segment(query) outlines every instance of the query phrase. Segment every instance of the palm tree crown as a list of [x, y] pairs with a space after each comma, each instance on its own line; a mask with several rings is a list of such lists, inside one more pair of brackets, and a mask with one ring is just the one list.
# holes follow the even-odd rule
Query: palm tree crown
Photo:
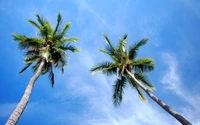
[[18, 42], [19, 48], [25, 52], [25, 57], [24, 61], [27, 65], [18, 73], [21, 73], [27, 69], [30, 65], [34, 63], [34, 66], [31, 68], [35, 71], [36, 71], [42, 61], [45, 61], [44, 66], [42, 70], [42, 74], [44, 74], [49, 73], [49, 77], [51, 81], [52, 86], [53, 88], [54, 82], [54, 77], [53, 68], [57, 68], [61, 69], [62, 73], [64, 72], [64, 68], [63, 67], [67, 65], [67, 63], [66, 59], [67, 55], [66, 50], [69, 50], [73, 52], [80, 52], [77, 48], [72, 45], [70, 45], [70, 42], [75, 42], [79, 39], [75, 38], [66, 38], [67, 34], [66, 33], [70, 26], [70, 22], [66, 23], [62, 29], [61, 28], [62, 17], [60, 13], [59, 13], [57, 17], [57, 23], [54, 29], [52, 27], [48, 21], [40, 16], [40, 15], [36, 14], [37, 22], [34, 21], [29, 19], [29, 23], [36, 27], [39, 31], [38, 32], [39, 37], [35, 38], [36, 37], [28, 37], [24, 35], [18, 34], [13, 34], [14, 40]]
[[152, 71], [154, 68], [154, 63], [152, 59], [150, 58], [144, 58], [136, 59], [137, 54], [139, 48], [147, 43], [147, 39], [143, 39], [129, 48], [128, 50], [127, 47], [127, 34], [125, 34], [121, 40], [120, 38], [118, 45], [114, 48], [110, 41], [106, 35], [104, 35], [105, 40], [107, 44], [104, 51], [102, 48], [100, 51], [110, 56], [112, 60], [112, 62], [107, 61], [100, 64], [96, 66], [91, 69], [91, 72], [101, 71], [102, 73], [107, 75], [109, 76], [113, 74], [119, 75], [113, 87], [113, 102], [115, 106], [119, 105], [121, 103], [123, 94], [123, 89], [125, 86], [127, 82], [134, 88], [135, 88], [138, 93], [139, 96], [143, 101], [147, 101], [146, 100], [141, 91], [140, 88], [131, 77], [127, 74], [126, 70], [133, 73], [137, 79], [138, 80], [150, 90], [154, 90], [154, 86], [152, 85], [144, 74], [145, 72]]

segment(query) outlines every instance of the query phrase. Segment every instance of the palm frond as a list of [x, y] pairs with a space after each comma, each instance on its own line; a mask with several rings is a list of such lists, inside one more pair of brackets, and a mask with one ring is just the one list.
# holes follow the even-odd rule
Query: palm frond
[[51, 60], [52, 64], [56, 67], [54, 68], [58, 68], [61, 69], [61, 72], [64, 73], [64, 66], [68, 66], [67, 65], [66, 55], [64, 53], [60, 51], [56, 51], [56, 52], [51, 54], [52, 56], [51, 55]]
[[32, 65], [32, 69], [35, 73], [36, 72], [39, 66], [39, 65], [38, 61], [33, 67]]
[[108, 55], [116, 62], [120, 62], [122, 55], [121, 57], [121, 52], [119, 52], [116, 50], [111, 49], [110, 47], [106, 46], [105, 49], [106, 50], [100, 49], [99, 48], [100, 52], [102, 52]]
[[110, 56], [114, 56], [112, 55], [114, 54], [106, 50], [100, 49], [99, 50], [99, 51], [104, 53]]
[[71, 43], [66, 44], [68, 45], [59, 46], [61, 47], [58, 47], [66, 51], [67, 50], [69, 50], [73, 52], [79, 52], [81, 51], [74, 46], [69, 44]]
[[41, 38], [42, 36], [45, 40], [45, 41], [53, 39], [52, 36], [53, 38], [52, 33], [53, 29], [52, 28], [48, 21], [46, 21], [44, 25], [41, 27], [40, 32]]
[[32, 63], [30, 63], [26, 64], [26, 66], [18, 73], [20, 74], [26, 70]]
[[61, 69], [62, 72], [62, 68], [65, 66], [67, 66], [67, 62], [66, 57], [65, 59], [62, 55], [61, 59], [58, 60], [58, 64], [55, 66]]
[[35, 62], [39, 57], [40, 59], [40, 51], [36, 49], [32, 48], [28, 48], [28, 50], [25, 54], [25, 58], [24, 62], [27, 63], [31, 63]]
[[147, 101], [142, 92], [138, 86], [136, 86], [136, 89], [138, 93], [138, 95], [141, 100], [145, 102]]
[[55, 34], [54, 40], [60, 40], [65, 37], [66, 33], [66, 32], [69, 28], [71, 24], [70, 22], [69, 22], [65, 24], [63, 29], [62, 30], [60, 34], [56, 35]]
[[109, 39], [106, 34], [103, 34], [105, 41], [108, 45], [110, 48], [110, 49], [114, 51], [114, 48], [111, 43]]
[[14, 40], [15, 42], [16, 40], [19, 44], [20, 49], [26, 49], [30, 47], [35, 48], [36, 48], [40, 47], [43, 41], [43, 40], [39, 38], [33, 38], [24, 36], [26, 35], [17, 34], [13, 34]]
[[49, 71], [49, 76], [51, 83], [53, 89], [54, 83], [54, 75], [52, 66], [50, 66], [49, 69], [48, 73]]
[[90, 69], [90, 72], [93, 73], [98, 72], [96, 71], [101, 71], [101, 73], [102, 73], [109, 76], [110, 75], [118, 73], [117, 72], [117, 66], [111, 62], [104, 62]]
[[137, 93], [138, 91], [138, 96], [139, 96], [141, 100], [145, 102], [146, 100], [146, 99], [143, 95], [143, 94], [140, 89], [138, 85], [137, 86], [137, 82], [133, 80], [133, 79], [128, 76], [126, 76], [127, 79], [129, 83], [132, 88], [136, 89]]
[[[64, 58], [62, 53], [64, 53], [59, 51], [57, 51], [51, 54], [51, 59], [54, 65], [57, 67], [58, 65], [59, 59], [60, 61], [63, 57]], [[64, 52], [65, 53], [65, 50]], [[64, 54], [64, 55], [65, 55], [66, 54]]]
[[26, 53], [25, 51], [25, 56], [39, 56], [40, 55], [40, 51], [35, 49], [30, 49], [29, 47], [29, 49]]
[[62, 74], [64, 74], [64, 70], [63, 66], [61, 70]]
[[37, 20], [40, 24], [41, 26], [45, 26], [44, 25], [46, 22], [46, 20], [38, 14], [36, 13], [35, 15], [37, 19]]
[[37, 28], [40, 29], [40, 25], [35, 22], [35, 21], [28, 19], [28, 22]]
[[152, 59], [150, 58], [140, 58], [142, 59], [138, 59], [134, 61], [133, 61], [131, 65], [133, 69], [137, 72], [146, 72], [154, 70], [154, 63]]
[[62, 46], [67, 42], [75, 42], [79, 39], [77, 38], [66, 38], [64, 39], [57, 42], [56, 41], [56, 45], [54, 46], [59, 46], [57, 47]]
[[127, 48], [126, 50], [127, 44], [127, 43], [126, 39], [128, 35], [126, 33], [123, 38], [119, 40], [118, 49], [117, 50], [121, 52], [122, 55], [125, 55]]
[[126, 40], [128, 36], [128, 34], [124, 34], [123, 39], [124, 40]]
[[[36, 72], [39, 66], [43, 59], [42, 58], [38, 60], [37, 61], [36, 63], [33, 67], [32, 65], [32, 69], [35, 73]], [[45, 61], [45, 63], [46, 63], [46, 62]], [[45, 67], [45, 64], [44, 65]]]
[[43, 75], [50, 71], [52, 69], [50, 69], [52, 66], [51, 62], [47, 62], [47, 60], [44, 64], [44, 66], [42, 71], [42, 75]]
[[103, 70], [102, 73], [108, 76], [115, 74], [117, 74], [117, 67], [114, 65], [113, 67], [112, 65], [108, 68]]
[[110, 56], [111, 57], [115, 56], [115, 51], [109, 47], [107, 46], [106, 45], [105, 50], [101, 49], [99, 49], [99, 51], [104, 53]]
[[126, 80], [127, 79], [123, 76], [121, 76], [120, 80], [119, 78], [115, 81], [115, 85], [113, 85], [113, 104], [116, 106], [120, 105], [121, 101], [122, 103], [123, 94], [123, 90], [125, 86]]
[[58, 13], [57, 19], [57, 23], [55, 28], [53, 32], [53, 35], [54, 37], [57, 32], [62, 21], [62, 17], [61, 13]]
[[61, 69], [62, 74], [64, 74], [64, 66], [67, 66], [67, 64], [66, 60], [62, 60], [61, 63], [62, 64]]
[[25, 58], [24, 62], [27, 63], [31, 63], [35, 62], [38, 58], [38, 56], [29, 56]]
[[143, 83], [147, 88], [151, 90], [155, 90], [155, 88], [150, 82], [148, 78], [144, 75], [140, 73], [135, 73], [134, 75], [136, 78], [137, 79]]
[[129, 59], [134, 60], [137, 55], [137, 52], [139, 48], [147, 43], [148, 39], [143, 39], [137, 43], [130, 48], [129, 51]]

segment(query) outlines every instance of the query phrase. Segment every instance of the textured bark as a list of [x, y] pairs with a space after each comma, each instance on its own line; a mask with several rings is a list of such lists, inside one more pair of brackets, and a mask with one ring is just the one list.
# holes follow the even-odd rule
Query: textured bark
[[35, 74], [30, 80], [21, 99], [17, 106], [13, 112], [10, 116], [8, 120], [5, 125], [16, 125], [19, 119], [26, 107], [30, 97], [35, 81], [37, 80], [40, 75], [44, 65], [44, 61], [42, 61]]
[[146, 87], [137, 80], [133, 74], [126, 69], [126, 71], [131, 78], [135, 81], [136, 81], [137, 85], [139, 85], [149, 96], [151, 98], [158, 104], [166, 111], [170, 114], [176, 119], [183, 125], [192, 125], [191, 123], [178, 113], [171, 108], [166, 104], [163, 102], [149, 91]]

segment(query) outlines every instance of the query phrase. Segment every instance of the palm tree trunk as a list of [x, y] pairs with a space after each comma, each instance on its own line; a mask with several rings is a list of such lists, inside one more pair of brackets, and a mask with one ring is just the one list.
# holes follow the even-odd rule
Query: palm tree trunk
[[133, 74], [126, 69], [126, 71], [131, 78], [135, 81], [136, 81], [137, 85], [139, 85], [149, 96], [151, 98], [158, 104], [166, 111], [170, 114], [181, 123], [184, 125], [192, 125], [191, 123], [178, 113], [171, 108], [166, 104], [163, 102], [149, 91], [146, 87], [137, 80]]
[[30, 97], [32, 90], [33, 87], [36, 80], [37, 80], [41, 73], [44, 65], [44, 59], [40, 64], [35, 74], [30, 80], [27, 86], [23, 96], [17, 106], [13, 112], [10, 116], [8, 120], [5, 125], [16, 125], [19, 119], [26, 107]]

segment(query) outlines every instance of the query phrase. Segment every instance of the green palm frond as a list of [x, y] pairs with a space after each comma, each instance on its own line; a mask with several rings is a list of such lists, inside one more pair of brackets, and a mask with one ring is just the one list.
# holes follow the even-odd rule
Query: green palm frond
[[66, 38], [61, 40], [55, 43], [57, 44], [54, 46], [59, 46], [57, 47], [62, 46], [66, 43], [69, 42], [75, 42], [79, 39], [77, 38]]
[[120, 39], [119, 41], [118, 48], [117, 50], [121, 52], [122, 55], [125, 55], [127, 48], [126, 50], [127, 44], [127, 43], [126, 39], [128, 35], [126, 33], [123, 38], [124, 39]]
[[40, 52], [39, 50], [32, 49], [30, 49], [26, 52], [25, 53], [26, 58], [28, 55], [28, 57], [31, 56], [37, 56], [41, 53]]
[[57, 23], [55, 28], [53, 32], [53, 36], [55, 36], [55, 35], [58, 31], [60, 25], [62, 21], [62, 18], [61, 13], [58, 13], [57, 19]]
[[141, 100], [145, 102], [146, 100], [146, 99], [143, 95], [143, 94], [140, 89], [136, 82], [137, 81], [135, 81], [131, 78], [128, 76], [126, 76], [127, 79], [129, 83], [132, 88], [136, 89], [136, 91], [137, 91], [139, 96]]
[[40, 56], [40, 51], [35, 49], [30, 49], [29, 47], [29, 49], [25, 54], [25, 58], [24, 62], [27, 63], [31, 63], [35, 62], [38, 58], [40, 58], [39, 54]]
[[105, 41], [109, 46], [112, 51], [114, 51], [114, 48], [110, 42], [110, 41], [106, 34], [103, 34]]
[[103, 70], [102, 73], [108, 76], [115, 74], [117, 74], [117, 67], [116, 66], [112, 66], [112, 65], [108, 68]]
[[53, 29], [49, 22], [47, 21], [45, 24], [46, 27], [48, 40], [51, 40], [53, 36], [52, 37]]
[[73, 52], [79, 52], [81, 51], [74, 46], [69, 44], [71, 43], [69, 43], [66, 45], [65, 45], [58, 47], [64, 50], [64, 51], [69, 50]]
[[121, 76], [120, 80], [119, 78], [115, 81], [115, 85], [113, 85], [113, 103], [116, 107], [117, 106], [122, 102], [123, 94], [123, 90], [125, 86], [126, 82], [126, 78], [123, 76]]
[[69, 22], [65, 24], [63, 29], [62, 30], [60, 34], [56, 35], [55, 35], [54, 39], [56, 40], [60, 40], [65, 37], [66, 33], [69, 28], [71, 24], [70, 22]]
[[43, 26], [42, 26], [40, 30], [40, 34], [45, 40], [46, 41], [52, 39], [52, 32], [53, 30], [51, 26], [47, 20]]
[[35, 48], [39, 48], [43, 42], [43, 40], [39, 38], [34, 38], [26, 37], [25, 35], [17, 34], [15, 33], [14, 35], [13, 33], [14, 41], [16, 41], [20, 44], [18, 44], [21, 50], [22, 49], [26, 49], [30, 47]]
[[38, 56], [29, 56], [25, 58], [24, 63], [31, 63], [35, 62], [38, 58]]
[[90, 72], [95, 73], [98, 71], [100, 71], [100, 72], [109, 76], [110, 75], [118, 73], [117, 72], [117, 67], [114, 63], [110, 62], [104, 62], [90, 69]]
[[135, 73], [134, 75], [136, 78], [137, 79], [143, 83], [147, 88], [151, 90], [155, 90], [155, 88], [150, 82], [148, 78], [144, 75], [140, 73]]
[[137, 43], [130, 48], [129, 51], [129, 59], [134, 60], [137, 55], [137, 52], [139, 48], [147, 43], [148, 39], [143, 39]]
[[99, 51], [104, 53], [110, 56], [113, 60], [117, 62], [119, 60], [116, 58], [117, 56], [115, 53], [110, 47], [106, 46], [105, 49], [106, 50], [100, 49], [99, 50]]
[[40, 25], [35, 22], [35, 21], [28, 19], [28, 22], [37, 28], [40, 29]]
[[140, 58], [142, 59], [138, 59], [134, 61], [133, 61], [131, 65], [133, 69], [137, 72], [146, 72], [154, 70], [154, 63], [152, 59], [150, 58]]
[[32, 63], [30, 63], [26, 64], [26, 66], [18, 73], [20, 74], [26, 70]]
[[147, 101], [139, 87], [140, 86], [136, 86], [136, 89], [138, 93], [139, 98], [143, 101], [146, 102]]
[[99, 50], [99, 51], [104, 53], [110, 56], [114, 56], [114, 54], [113, 53], [106, 50], [100, 49]]
[[46, 20], [38, 14], [36, 13], [35, 15], [37, 19], [37, 20], [40, 24], [41, 26], [45, 26], [44, 25], [46, 22]]

